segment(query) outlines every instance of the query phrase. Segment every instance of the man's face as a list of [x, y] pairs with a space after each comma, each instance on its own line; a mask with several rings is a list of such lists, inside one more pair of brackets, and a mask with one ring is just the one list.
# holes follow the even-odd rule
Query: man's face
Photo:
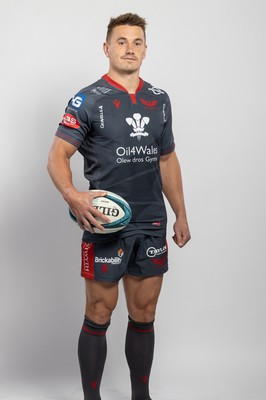
[[119, 73], [126, 73], [130, 74], [135, 72], [139, 70], [143, 60], [146, 54], [146, 43], [143, 30], [137, 26], [122, 25], [114, 28], [108, 42], [104, 43], [104, 51], [109, 60], [110, 65], [110, 69], [114, 70]]

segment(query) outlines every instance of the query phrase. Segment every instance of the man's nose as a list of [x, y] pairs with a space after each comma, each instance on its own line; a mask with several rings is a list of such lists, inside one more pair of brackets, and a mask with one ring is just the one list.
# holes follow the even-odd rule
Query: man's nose
[[128, 44], [126, 49], [126, 53], [129, 54], [134, 54], [133, 46], [129, 44]]

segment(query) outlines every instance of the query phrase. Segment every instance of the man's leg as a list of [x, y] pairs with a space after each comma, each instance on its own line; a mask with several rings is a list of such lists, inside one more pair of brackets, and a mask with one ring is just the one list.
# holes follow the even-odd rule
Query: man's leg
[[111, 314], [117, 304], [118, 294], [118, 283], [109, 283], [97, 282], [85, 279], [86, 285], [86, 307], [84, 323], [81, 331], [79, 340], [78, 351], [84, 397], [84, 400], [101, 400], [100, 393], [100, 385], [107, 353], [106, 338], [106, 331], [110, 323]]
[[149, 378], [152, 364], [154, 349], [154, 328], [153, 324], [155, 316], [157, 302], [159, 297], [163, 279], [162, 275], [144, 278], [135, 277], [128, 275], [123, 278], [126, 298], [129, 315], [129, 320], [126, 339], [126, 356], [130, 371], [132, 391], [132, 400], [151, 400], [149, 393]]

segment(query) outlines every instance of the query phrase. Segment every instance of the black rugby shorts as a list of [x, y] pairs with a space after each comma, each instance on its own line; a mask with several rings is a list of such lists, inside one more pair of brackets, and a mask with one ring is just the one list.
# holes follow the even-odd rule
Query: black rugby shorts
[[81, 276], [87, 279], [98, 281], [112, 282], [119, 281], [125, 275], [131, 275], [141, 277], [149, 277], [159, 275], [165, 273], [168, 269], [168, 249], [165, 237], [155, 237], [144, 234], [137, 234], [135, 235], [116, 239], [112, 241], [101, 243], [92, 243], [82, 242], [82, 257]]

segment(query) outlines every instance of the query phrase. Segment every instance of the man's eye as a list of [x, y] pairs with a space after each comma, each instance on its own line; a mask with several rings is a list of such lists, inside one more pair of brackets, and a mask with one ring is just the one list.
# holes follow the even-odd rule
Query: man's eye
[[126, 43], [123, 41], [119, 41], [118, 44], [120, 45], [124, 45]]

